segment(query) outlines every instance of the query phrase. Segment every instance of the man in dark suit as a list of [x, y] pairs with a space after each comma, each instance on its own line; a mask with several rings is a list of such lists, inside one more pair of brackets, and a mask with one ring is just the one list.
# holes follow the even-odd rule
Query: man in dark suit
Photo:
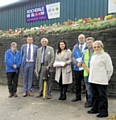
[[22, 59], [23, 74], [23, 86], [24, 90], [23, 97], [24, 97], [28, 96], [26, 95], [33, 96], [32, 90], [32, 86], [33, 76], [35, 64], [37, 52], [38, 46], [34, 45], [33, 42], [33, 38], [31, 37], [27, 37], [27, 44], [22, 45], [21, 49]]
[[[53, 48], [47, 45], [48, 43], [48, 39], [44, 38], [42, 38], [41, 41], [42, 47], [40, 47], [37, 51], [37, 56], [35, 68], [35, 72], [36, 72], [40, 75], [39, 82], [39, 88], [38, 95], [36, 97], [38, 98], [42, 96], [43, 86], [43, 81], [44, 73], [46, 69], [50, 71], [51, 71], [51, 68], [53, 64], [54, 60], [54, 52]], [[50, 99], [51, 99], [51, 81], [50, 77], [47, 81], [47, 98]]]

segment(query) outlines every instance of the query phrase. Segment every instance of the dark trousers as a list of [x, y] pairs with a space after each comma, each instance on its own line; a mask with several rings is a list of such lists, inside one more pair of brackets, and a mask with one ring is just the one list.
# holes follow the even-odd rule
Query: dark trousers
[[17, 92], [18, 80], [19, 73], [13, 72], [8, 72], [10, 73], [6, 73], [7, 77], [8, 89], [10, 93], [14, 93]]
[[75, 75], [75, 79], [76, 89], [76, 98], [81, 98], [81, 83], [84, 78], [83, 73], [83, 71], [74, 71]]
[[68, 88], [68, 85], [66, 84], [62, 84], [62, 73], [60, 77], [59, 83], [60, 95], [63, 95], [64, 94], [65, 96]]
[[95, 84], [91, 83], [92, 90], [93, 96], [93, 101], [92, 110], [97, 111], [98, 111], [100, 115], [107, 115], [108, 113], [108, 107], [107, 92], [107, 85], [103, 85]]

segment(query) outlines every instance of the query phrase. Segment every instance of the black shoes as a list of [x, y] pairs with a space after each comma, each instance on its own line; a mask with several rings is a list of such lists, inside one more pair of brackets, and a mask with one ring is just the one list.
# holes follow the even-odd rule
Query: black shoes
[[99, 114], [95, 116], [99, 118], [108, 117], [108, 114], [104, 115]]
[[89, 114], [97, 114], [98, 112], [99, 111], [90, 110], [86, 112]]
[[[95, 116], [99, 118], [108, 117], [108, 114], [102, 115], [103, 114], [99, 114]], [[88, 114], [97, 114], [98, 112], [99, 111], [95, 111], [91, 109], [92, 110], [87, 111]]]
[[61, 94], [58, 100], [66, 100], [66, 94]]
[[86, 108], [92, 107], [92, 103], [87, 101], [84, 106]]
[[62, 100], [66, 100], [66, 94], [63, 94], [62, 99]]
[[72, 98], [71, 102], [81, 101], [81, 98], [77, 98], [77, 97], [73, 99]]
[[59, 99], [57, 100], [62, 100], [63, 94], [60, 94]]

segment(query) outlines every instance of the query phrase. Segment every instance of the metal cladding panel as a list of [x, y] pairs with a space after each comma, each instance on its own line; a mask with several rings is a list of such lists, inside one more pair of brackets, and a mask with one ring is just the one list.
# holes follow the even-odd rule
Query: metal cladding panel
[[108, 0], [75, 0], [75, 5], [76, 3], [75, 12], [76, 10], [75, 15], [75, 16], [77, 19], [82, 18], [90, 17], [93, 18], [101, 16], [103, 16], [103, 17], [109, 13], [107, 13], [108, 9]]
[[[6, 8], [2, 10], [1, 8], [0, 11], [0, 29], [4, 30], [9, 29], [14, 29], [18, 27], [19, 28], [29, 28], [38, 26], [46, 24], [46, 25], [50, 25], [54, 23], [59, 23], [57, 22], [64, 23], [62, 22], [69, 20], [67, 19], [73, 20], [83, 18], [90, 17], [92, 18], [101, 16], [105, 17], [103, 16], [107, 15], [108, 7], [108, 0], [34, 0], [30, 0], [30, 2], [25, 3], [17, 5], [15, 5], [11, 7]], [[33, 22], [26, 23], [26, 11], [27, 9], [39, 6], [41, 6], [49, 4], [56, 3], [56, 2], [60, 2], [60, 7], [61, 11], [60, 14], [60, 18], [57, 18], [48, 20], [44, 20]]]

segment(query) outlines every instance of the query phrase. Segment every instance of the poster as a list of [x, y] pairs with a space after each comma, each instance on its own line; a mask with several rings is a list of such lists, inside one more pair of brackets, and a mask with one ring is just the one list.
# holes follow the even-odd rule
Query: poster
[[115, 13], [116, 11], [116, 0], [108, 0], [108, 13]]
[[60, 2], [56, 3], [43, 6], [35, 7], [36, 8], [31, 8], [26, 10], [26, 22], [32, 22], [42, 20], [46, 20], [55, 18], [59, 18], [60, 16]]
[[59, 18], [60, 16], [60, 3], [56, 3], [52, 4], [46, 5], [46, 7], [48, 15], [48, 19]]

